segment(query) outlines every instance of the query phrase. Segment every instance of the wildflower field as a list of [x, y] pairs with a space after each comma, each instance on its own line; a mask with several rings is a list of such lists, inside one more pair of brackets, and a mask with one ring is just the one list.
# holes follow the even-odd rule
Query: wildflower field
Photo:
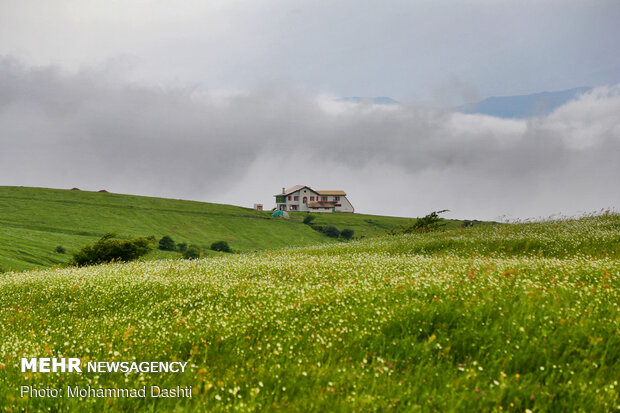
[[[0, 274], [0, 406], [3, 411], [308, 411], [617, 411], [620, 407], [620, 215], [608, 214], [580, 219], [505, 225], [489, 225], [437, 233], [379, 237], [363, 240], [194, 260], [166, 260]], [[19, 358], [48, 356], [113, 361], [188, 360], [188, 372], [177, 374], [20, 373]], [[19, 397], [20, 385], [63, 388], [69, 385], [100, 387], [135, 387], [153, 384], [163, 387], [192, 386], [192, 398], [53, 398]]]

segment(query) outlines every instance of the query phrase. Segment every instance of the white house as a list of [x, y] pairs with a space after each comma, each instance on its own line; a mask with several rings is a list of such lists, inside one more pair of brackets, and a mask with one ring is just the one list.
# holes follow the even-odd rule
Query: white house
[[346, 197], [346, 192], [339, 190], [314, 190], [307, 186], [297, 185], [288, 189], [282, 188], [282, 192], [276, 195], [276, 209], [284, 211], [332, 212], [354, 212], [354, 208]]

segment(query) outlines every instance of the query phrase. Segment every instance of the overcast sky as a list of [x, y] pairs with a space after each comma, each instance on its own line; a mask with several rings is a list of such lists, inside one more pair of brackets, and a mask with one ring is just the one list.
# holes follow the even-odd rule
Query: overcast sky
[[[274, 194], [284, 187], [303, 184], [319, 189], [344, 189], [358, 212], [413, 216], [448, 207], [451, 217], [492, 219], [502, 216], [521, 218], [585, 212], [620, 206], [620, 55], [617, 44], [620, 34], [620, 2], [591, 0], [333, 1], [93, 1], [0, 1], [0, 184], [89, 189], [220, 202], [249, 206], [258, 201], [272, 208]], [[450, 113], [446, 108], [487, 97], [566, 89], [581, 86], [596, 86], [595, 90], [544, 118], [516, 120]], [[344, 96], [389, 96], [404, 103], [393, 107], [337, 103], [332, 99]]]

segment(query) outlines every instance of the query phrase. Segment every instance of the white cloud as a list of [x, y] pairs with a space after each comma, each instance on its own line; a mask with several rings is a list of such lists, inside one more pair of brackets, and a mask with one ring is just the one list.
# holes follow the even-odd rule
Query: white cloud
[[438, 209], [450, 208], [454, 217], [493, 218], [503, 215], [523, 217], [596, 210], [620, 205], [617, 180], [620, 175], [620, 124], [618, 86], [601, 88], [561, 108], [547, 118], [519, 121], [444, 112], [421, 105], [403, 105], [386, 108], [372, 105], [325, 105], [326, 99], [286, 85], [272, 84], [247, 93], [193, 93], [191, 89], [170, 89], [132, 85], [101, 76], [100, 72], [70, 74], [51, 68], [30, 68], [8, 58], [0, 61], [0, 185], [28, 185], [87, 189], [225, 202], [249, 206], [256, 202], [273, 205], [272, 195], [282, 187], [303, 184], [321, 188], [345, 189], [359, 212], [414, 216]]
[[552, 133], [562, 138], [570, 148], [583, 149], [599, 145], [608, 140], [620, 140], [620, 85], [596, 88], [578, 99], [570, 102], [559, 108], [542, 121], [540, 127], [548, 133]]

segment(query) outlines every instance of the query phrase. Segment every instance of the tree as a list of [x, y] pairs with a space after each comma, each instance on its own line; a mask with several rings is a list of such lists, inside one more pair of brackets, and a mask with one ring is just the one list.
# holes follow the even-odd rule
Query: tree
[[183, 258], [188, 259], [196, 259], [201, 258], [202, 254], [201, 250], [195, 245], [189, 245], [182, 254]]
[[73, 258], [70, 264], [78, 266], [82, 266], [91, 265], [116, 261], [130, 261], [139, 258], [152, 250], [151, 244], [152, 240], [144, 237], [139, 238], [119, 240], [114, 238], [115, 234], [111, 233], [107, 233], [92, 245], [87, 245], [83, 247], [77, 252], [73, 254]]
[[179, 252], [185, 252], [187, 249], [187, 244], [185, 243], [178, 243], [177, 246]]
[[211, 244], [210, 249], [215, 251], [228, 252], [232, 252], [232, 250], [229, 245], [226, 241], [218, 241]]
[[55, 250], [56, 253], [64, 254], [66, 253], [66, 249], [64, 247], [59, 245], [59, 246], [56, 247]]
[[162, 237], [159, 241], [159, 245], [158, 247], [160, 250], [173, 251], [175, 250], [175, 241], [169, 236], [167, 235]]
[[441, 210], [439, 211], [434, 211], [427, 215], [422, 218], [418, 218], [413, 224], [403, 230], [403, 233], [426, 232], [430, 232], [438, 230], [447, 224], [441, 222], [441, 218], [439, 218], [439, 214], [450, 210]]

